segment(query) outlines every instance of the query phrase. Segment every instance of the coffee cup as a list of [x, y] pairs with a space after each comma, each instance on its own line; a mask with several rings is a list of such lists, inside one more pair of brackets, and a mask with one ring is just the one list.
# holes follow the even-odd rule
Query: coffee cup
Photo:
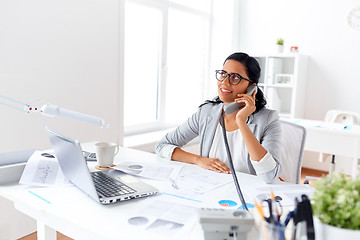
[[119, 148], [115, 143], [105, 142], [100, 142], [95, 144], [96, 153], [97, 163], [99, 167], [103, 167], [107, 168], [108, 167], [112, 167], [113, 165], [115, 155], [118, 153], [119, 149]]

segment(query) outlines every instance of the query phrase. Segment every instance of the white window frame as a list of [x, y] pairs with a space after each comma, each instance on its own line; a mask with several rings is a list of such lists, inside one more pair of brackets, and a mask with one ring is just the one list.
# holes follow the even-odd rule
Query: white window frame
[[[209, 95], [210, 83], [206, 80], [211, 78], [210, 67], [211, 59], [212, 31], [213, 25], [212, 27], [213, 18], [212, 20], [213, 6], [213, 0], [210, 0], [210, 11], [206, 12], [195, 9], [172, 2], [168, 0], [125, 0], [124, 6], [126, 12], [126, 3], [130, 2], [156, 8], [162, 12], [163, 16], [163, 25], [161, 49], [158, 73], [159, 74], [158, 81], [158, 93], [157, 106], [158, 112], [156, 121], [146, 123], [133, 126], [124, 126], [124, 136], [129, 136], [168, 129], [176, 126], [180, 123], [165, 124], [165, 93], [167, 78], [167, 67], [168, 29], [168, 19], [169, 21], [168, 13], [170, 8], [186, 12], [187, 13], [194, 14], [208, 20], [208, 39], [206, 48], [208, 49], [207, 53], [204, 57], [205, 62], [203, 71], [204, 79], [202, 79], [202, 87], [203, 85], [202, 97], [203, 101]], [[238, 40], [237, 36], [239, 35], [236, 28], [234, 28], [232, 49], [238, 48], [237, 44]], [[234, 0], [234, 7], [239, 7], [236, 0]], [[234, 16], [233, 23], [238, 20]]]

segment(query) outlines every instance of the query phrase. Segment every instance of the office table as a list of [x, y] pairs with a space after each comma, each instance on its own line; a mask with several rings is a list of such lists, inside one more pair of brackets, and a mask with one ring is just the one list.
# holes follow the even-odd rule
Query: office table
[[[136, 231], [136, 227], [130, 227], [127, 223], [128, 219], [141, 209], [141, 205], [145, 200], [141, 198], [134, 200], [122, 202], [104, 206], [87, 196], [75, 187], [55, 187], [45, 188], [28, 186], [15, 184], [15, 185], [0, 186], [0, 194], [13, 202], [16, 209], [37, 220], [38, 235], [38, 239], [42, 239], [51, 240], [56, 239], [56, 230], [71, 238], [78, 239], [94, 240], [105, 239], [119, 239], [123, 236], [126, 239], [152, 239], [148, 235], [144, 235], [141, 231]], [[126, 148], [121, 148], [115, 159], [115, 163], [126, 161], [158, 163], [169, 164], [169, 161], [158, 157], [154, 154]], [[266, 185], [261, 179], [255, 176], [242, 173], [238, 173], [238, 178], [242, 186], [261, 186]], [[203, 233], [200, 225], [196, 218], [187, 239], [203, 239]], [[151, 184], [161, 190], [170, 186], [171, 182], [146, 179], [142, 179], [147, 183]], [[200, 169], [198, 166], [179, 162], [170, 162], [173, 164], [183, 165], [186, 170]], [[148, 200], [155, 199], [162, 196], [155, 196], [146, 198]], [[94, 162], [90, 169], [94, 169]]]
[[358, 160], [360, 157], [360, 126], [355, 125], [351, 126], [346, 126], [343, 124], [333, 123], [329, 123], [321, 121], [312, 120], [304, 119], [284, 119], [283, 120], [292, 122], [303, 126], [306, 128], [307, 132], [304, 150], [317, 152], [321, 152], [330, 154], [343, 156], [352, 158], [352, 177], [355, 178], [358, 170]]

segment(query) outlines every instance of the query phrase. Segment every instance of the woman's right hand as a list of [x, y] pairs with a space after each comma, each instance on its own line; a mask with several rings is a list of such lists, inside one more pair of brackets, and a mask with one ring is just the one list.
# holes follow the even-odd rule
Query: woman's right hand
[[218, 172], [230, 174], [231, 172], [227, 165], [218, 159], [216, 158], [209, 158], [187, 152], [178, 147], [176, 147], [173, 152], [172, 155], [171, 159], [177, 161], [199, 165], [200, 167]]
[[218, 159], [216, 158], [208, 158], [200, 156], [197, 158], [195, 163], [201, 167], [207, 169], [215, 171], [221, 173], [225, 173], [230, 174], [231, 172], [227, 165]]

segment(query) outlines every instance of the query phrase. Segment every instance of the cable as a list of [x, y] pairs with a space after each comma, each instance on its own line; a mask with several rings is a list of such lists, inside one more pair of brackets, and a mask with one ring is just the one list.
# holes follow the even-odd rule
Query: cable
[[223, 132], [223, 136], [227, 154], [228, 156], [230, 168], [233, 178], [236, 189], [241, 202], [244, 207], [245, 210], [249, 211], [247, 206], [240, 188], [234, 167], [230, 151], [226, 134], [225, 123], [224, 119], [224, 115], [222, 112], [221, 117], [221, 123]]

